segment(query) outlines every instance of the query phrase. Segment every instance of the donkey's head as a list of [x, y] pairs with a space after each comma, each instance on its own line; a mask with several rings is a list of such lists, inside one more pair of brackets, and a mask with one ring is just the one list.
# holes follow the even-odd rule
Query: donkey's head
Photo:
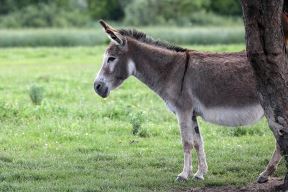
[[105, 52], [101, 69], [98, 74], [94, 82], [94, 88], [97, 94], [104, 98], [108, 96], [111, 90], [115, 89], [123, 83], [123, 81], [133, 74], [134, 70], [134, 66], [133, 62], [129, 59], [128, 52], [128, 45], [126, 37], [120, 34], [118, 30], [114, 29], [102, 20], [101, 19], [100, 23], [108, 36], [111, 40], [109, 45]]

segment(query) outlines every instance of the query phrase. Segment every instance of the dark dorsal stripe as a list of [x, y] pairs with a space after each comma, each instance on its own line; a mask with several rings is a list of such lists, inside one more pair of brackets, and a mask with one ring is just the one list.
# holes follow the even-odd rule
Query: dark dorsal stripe
[[119, 33], [124, 36], [130, 37], [141, 42], [145, 43], [159, 47], [178, 52], [184, 52], [187, 50], [184, 48], [182, 48], [174, 45], [167, 42], [156, 40], [155, 40], [151, 37], [142, 32], [140, 32], [134, 29], [121, 29], [120, 28]]
[[185, 78], [189, 63], [190, 58], [189, 51], [190, 50], [185, 50], [186, 60], [185, 61], [185, 65], [184, 72], [182, 78], [181, 84], [181, 88], [180, 95], [182, 93], [184, 84]]

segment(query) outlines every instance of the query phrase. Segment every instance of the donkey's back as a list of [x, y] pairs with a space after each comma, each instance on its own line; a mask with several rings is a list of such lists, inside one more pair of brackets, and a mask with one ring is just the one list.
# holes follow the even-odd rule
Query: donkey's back
[[191, 59], [189, 71], [189, 77], [187, 82], [192, 89], [192, 99], [193, 107], [196, 113], [204, 118], [206, 121], [223, 125], [234, 126], [245, 125], [253, 123], [259, 120], [263, 115], [263, 110], [258, 101], [256, 90], [256, 82], [253, 75], [253, 71], [250, 64], [248, 62], [245, 52], [224, 54], [191, 52]]

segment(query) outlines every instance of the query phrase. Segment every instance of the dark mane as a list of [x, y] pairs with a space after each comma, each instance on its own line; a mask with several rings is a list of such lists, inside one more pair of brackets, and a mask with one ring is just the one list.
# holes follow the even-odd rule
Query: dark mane
[[146, 35], [145, 33], [137, 31], [138, 30], [132, 29], [120, 29], [119, 32], [121, 35], [130, 37], [137, 40], [148, 44], [157, 46], [162, 48], [166, 48], [166, 49], [178, 52], [185, 52], [187, 49], [176, 46], [167, 42], [156, 40], [155, 40], [151, 37]]

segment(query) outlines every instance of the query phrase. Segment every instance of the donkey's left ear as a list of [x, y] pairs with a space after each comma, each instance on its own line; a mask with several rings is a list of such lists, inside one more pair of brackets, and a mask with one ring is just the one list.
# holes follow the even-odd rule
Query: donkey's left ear
[[104, 21], [102, 20], [99, 21], [99, 22], [105, 31], [108, 36], [112, 41], [118, 45], [124, 46], [125, 44], [125, 37], [120, 34], [117, 30], [113, 28]]

